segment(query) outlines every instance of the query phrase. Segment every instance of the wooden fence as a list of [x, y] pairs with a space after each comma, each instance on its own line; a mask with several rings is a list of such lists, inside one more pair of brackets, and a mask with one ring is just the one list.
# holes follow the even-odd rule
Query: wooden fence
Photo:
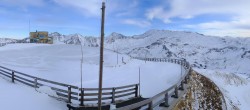
[[[68, 103], [72, 103], [72, 100], [79, 101], [80, 105], [84, 106], [84, 102], [87, 102], [92, 101], [97, 102], [98, 100], [97, 95], [98, 97], [98, 88], [80, 88], [76, 86], [57, 82], [41, 78], [40, 78], [10, 69], [2, 66], [0, 66], [0, 75], [2, 75], [8, 78], [10, 78], [13, 83], [18, 82], [22, 83], [26, 85], [34, 88], [38, 88], [42, 86], [50, 87], [53, 91], [54, 90], [59, 97], [51, 96], [57, 98], [64, 101]], [[102, 95], [106, 97], [101, 98], [104, 101], [110, 100], [112, 104], [113, 103], [119, 99], [125, 99], [129, 98], [138, 97], [138, 92], [139, 84], [135, 84], [131, 85], [123, 86], [119, 87], [105, 88], [101, 89], [103, 90]]]
[[0, 47], [7, 45], [7, 43], [0, 43]]
[[[16, 81], [24, 84], [31, 87], [38, 88], [42, 86], [46, 86], [49, 87], [56, 92], [56, 94], [60, 97], [55, 97], [57, 98], [64, 101], [68, 103], [72, 103], [72, 100], [79, 101], [79, 102], [81, 106], [85, 106], [86, 103], [90, 102], [97, 103], [98, 99], [98, 88], [80, 88], [76, 86], [57, 82], [37, 77], [20, 72], [1, 66], [0, 67], [0, 74], [8, 78], [10, 78], [13, 83]], [[140, 58], [132, 57], [132, 58], [141, 60], [159, 62], [168, 62], [177, 64], [182, 65], [185, 69], [186, 70], [184, 75], [179, 82], [170, 87], [166, 90], [158, 94], [153, 97], [137, 103], [119, 108], [116, 110], [126, 110], [133, 109], [141, 107], [146, 107], [151, 110], [157, 106], [158, 106], [163, 103], [163, 106], [168, 107], [169, 105], [173, 105], [173, 103], [169, 104], [169, 96], [174, 96], [174, 98], [180, 98], [178, 95], [178, 90], [183, 90], [184, 88], [184, 84], [187, 83], [187, 79], [189, 78], [189, 74], [191, 70], [189, 63], [187, 62], [183, 59], [177, 59], [155, 58]], [[102, 95], [105, 97], [102, 97], [102, 101], [113, 103], [126, 99], [131, 98], [139, 97], [138, 90], [138, 89], [140, 85], [138, 84], [133, 84], [131, 85], [124, 86], [118, 87], [106, 88], [102, 88]]]
[[131, 58], [147, 61], [162, 62], [166, 62], [175, 63], [180, 65], [184, 67], [186, 71], [185, 72], [184, 76], [182, 77], [180, 81], [170, 87], [166, 90], [154, 96], [153, 97], [143, 101], [126, 106], [119, 108], [115, 109], [118, 110], [131, 110], [137, 108], [144, 107], [144, 109], [153, 110], [153, 108], [154, 108], [160, 105], [166, 107], [170, 107], [170, 105], [174, 105], [178, 102], [169, 104], [170, 95], [171, 96], [173, 96], [177, 100], [181, 98], [180, 96], [179, 98], [179, 90], [185, 91], [184, 90], [184, 84], [187, 84], [187, 79], [188, 81], [191, 70], [190, 64], [184, 59], [175, 59], [157, 58], [145, 58], [133, 57]]
[[0, 43], [0, 47], [4, 46], [8, 44], [13, 44], [17, 42], [9, 42], [7, 43]]
[[[124, 98], [128, 99], [129, 98], [134, 98], [139, 97], [138, 92], [139, 84], [133, 84], [131, 85], [124, 86], [118, 87], [106, 88], [102, 88], [103, 91], [102, 94], [105, 97], [102, 97], [102, 100], [105, 101], [109, 100], [109, 102], [114, 103], [112, 104], [116, 103], [116, 101], [124, 100]], [[85, 104], [82, 102], [94, 101], [98, 101], [98, 88], [81, 88], [83, 89], [78, 89], [82, 92], [79, 94], [80, 98], [79, 101], [81, 102], [80, 105], [82, 106]], [[108, 102], [107, 104], [109, 104]]]
[[41, 78], [40, 78], [26, 74], [24, 73], [9, 69], [5, 67], [0, 66], [0, 74], [12, 79], [10, 80], [14, 83], [16, 81], [24, 84], [31, 87], [38, 88], [42, 86], [46, 86], [49, 87], [56, 92], [56, 93], [59, 97], [59, 99], [63, 100], [70, 103], [72, 99], [73, 100], [78, 100], [78, 92], [77, 94], [78, 87], [76, 86], [71, 85], [57, 82]]

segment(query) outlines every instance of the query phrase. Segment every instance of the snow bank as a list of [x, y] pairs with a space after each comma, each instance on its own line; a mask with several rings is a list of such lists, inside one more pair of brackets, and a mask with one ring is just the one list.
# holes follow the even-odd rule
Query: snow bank
[[223, 93], [224, 97], [225, 97], [228, 109], [235, 109], [246, 110], [249, 108], [250, 100], [250, 92], [249, 94], [250, 88], [250, 80], [244, 75], [235, 74], [231, 73], [225, 72], [220, 71], [220, 72], [212, 70], [194, 69], [198, 72], [204, 75], [209, 78], [220, 88]]
[[0, 78], [0, 88], [1, 92], [0, 96], [1, 110], [66, 110], [67, 108], [65, 104], [65, 103], [56, 100], [53, 98], [47, 96], [49, 95], [39, 93], [34, 90], [34, 88], [31, 88], [24, 85], [18, 84], [14, 84], [9, 81], [6, 80], [1, 77]]

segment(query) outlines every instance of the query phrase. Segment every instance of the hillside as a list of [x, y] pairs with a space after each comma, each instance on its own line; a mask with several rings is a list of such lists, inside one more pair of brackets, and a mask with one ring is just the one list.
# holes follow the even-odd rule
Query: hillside
[[[202, 34], [196, 33], [179, 31], [157, 30], [150, 30], [142, 34], [131, 36], [127, 36], [117, 33], [113, 33], [105, 38], [105, 48], [116, 51], [120, 53], [126, 54], [131, 56], [146, 57], [171, 58], [183, 58], [187, 59], [196, 71], [206, 76], [215, 82], [219, 87], [222, 91], [226, 98], [228, 108], [235, 108], [244, 109], [250, 101], [240, 97], [250, 97], [243, 91], [247, 91], [249, 89], [250, 72], [249, 74], [250, 68], [248, 67], [250, 60], [250, 38], [241, 38], [225, 37], [207, 36]], [[93, 37], [91, 38], [96, 39], [95, 42], [90, 42], [85, 40], [81, 43], [86, 44], [99, 44], [98, 38]], [[233, 83], [233, 81], [245, 82], [241, 84]], [[239, 89], [239, 93], [235, 92], [231, 88]], [[238, 94], [244, 94], [244, 96]]]
[[[150, 30], [140, 35], [127, 36], [117, 33], [113, 33], [105, 38], [105, 48], [117, 51], [121, 53], [127, 54], [131, 56], [147, 57], [170, 58], [184, 58], [188, 60], [194, 67], [206, 69], [220, 70], [249, 75], [246, 71], [250, 71], [250, 68], [247, 67], [247, 65], [250, 60], [250, 38], [241, 38], [223, 37], [207, 36], [202, 34], [196, 33], [179, 31], [157, 30]], [[58, 33], [53, 33], [49, 35], [54, 38], [54, 43], [76, 44], [80, 44], [81, 41], [84, 46], [95, 47], [99, 46], [99, 38], [95, 37], [83, 36], [79, 34], [66, 35], [62, 35]]]
[[[140, 35], [128, 36], [117, 33], [113, 33], [105, 38], [105, 46], [106, 50], [111, 50], [122, 54], [126, 54], [130, 56], [145, 57], [168, 58], [185, 58], [192, 65], [194, 70], [202, 74], [212, 80], [219, 88], [222, 91], [227, 103], [228, 108], [232, 108], [245, 109], [250, 106], [248, 104], [250, 101], [250, 95], [245, 92], [250, 90], [249, 86], [250, 82], [250, 68], [248, 67], [250, 60], [250, 38], [241, 38], [225, 37], [207, 36], [202, 34], [196, 33], [179, 31], [159, 30], [150, 30]], [[59, 33], [51, 33], [50, 36], [54, 38], [54, 44], [62, 44], [79, 45], [80, 43], [84, 46], [93, 48], [98, 47], [100, 41], [98, 37], [84, 36], [79, 34], [63, 35]]]
[[0, 43], [11, 43], [19, 41], [17, 39], [5, 38], [0, 38]]

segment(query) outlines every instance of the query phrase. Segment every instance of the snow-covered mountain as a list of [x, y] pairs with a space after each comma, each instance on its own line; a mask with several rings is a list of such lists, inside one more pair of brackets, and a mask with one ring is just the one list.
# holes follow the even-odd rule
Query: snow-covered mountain
[[[184, 58], [188, 60], [193, 66], [199, 68], [220, 69], [229, 71], [235, 73], [248, 74], [250, 78], [250, 73], [246, 73], [250, 70], [247, 66], [250, 59], [250, 38], [241, 38], [225, 37], [207, 36], [202, 34], [190, 32], [180, 31], [158, 30], [150, 30], [140, 35], [128, 36], [117, 33], [113, 33], [106, 37], [105, 38], [105, 48], [123, 53], [131, 56], [142, 57], [148, 57], [171, 58]], [[55, 32], [48, 35], [53, 38], [53, 42], [56, 44], [74, 44], [79, 45], [81, 41], [83, 46], [94, 47], [99, 46], [100, 42], [100, 38], [91, 36], [84, 36], [79, 34], [63, 35], [57, 32]], [[1, 37], [0, 42], [18, 42], [17, 40], [9, 39], [2, 39]]]
[[95, 47], [99, 46], [99, 38], [88, 36], [83, 36], [79, 34], [63, 35], [57, 32], [53, 32], [55, 33], [48, 34], [50, 35], [48, 36], [53, 38], [53, 43], [56, 44], [62, 44], [60, 43], [69, 44], [74, 44], [79, 45], [81, 41], [82, 43], [82, 45], [85, 46], [91, 47]]
[[[193, 69], [207, 77], [217, 84], [220, 89], [223, 93], [227, 101], [227, 103], [234, 107], [234, 106], [238, 106], [240, 108], [248, 108], [250, 96], [249, 94], [245, 94], [249, 91], [250, 77], [250, 70], [249, 66], [250, 60], [250, 38], [219, 37], [213, 36], [208, 36], [201, 34], [197, 33], [180, 31], [158, 30], [150, 30], [140, 35], [128, 36], [117, 33], [113, 33], [105, 38], [105, 48], [114, 51], [132, 56], [139, 57], [174, 58], [185, 58], [193, 67]], [[53, 38], [55, 44], [70, 44], [68, 45], [53, 45], [55, 49], [61, 49], [54, 53], [56, 55], [59, 53], [65, 55], [60, 52], [65, 52], [65, 49], [69, 46], [69, 50], [74, 50], [80, 53], [79, 48], [71, 48], [75, 46], [70, 46], [69, 45], [73, 44], [77, 45], [81, 44], [90, 48], [84, 52], [86, 57], [86, 53], [90, 52], [90, 55], [86, 58], [92, 60], [97, 61], [99, 57], [91, 59], [89, 57], [95, 57], [99, 55], [98, 53], [91, 53], [95, 47], [99, 46], [100, 38], [96, 37], [88, 36], [84, 36], [79, 34], [63, 35], [59, 33], [55, 32], [48, 35]], [[75, 61], [74, 57], [58, 57], [56, 56], [47, 61], [53, 61], [59, 58], [73, 58]], [[104, 56], [110, 59], [115, 59], [111, 55], [106, 53]], [[41, 58], [36, 56], [35, 56], [35, 58]], [[79, 65], [79, 59], [77, 63]], [[126, 55], [122, 55], [128, 57]], [[70, 71], [73, 69], [69, 69]], [[46, 53], [43, 54], [47, 55]]]
[[5, 38], [0, 38], [0, 43], [14, 43], [18, 41], [17, 39]]
[[250, 61], [250, 38], [240, 38], [224, 37], [206, 36], [202, 34], [196, 33], [179, 31], [157, 30], [150, 30], [141, 35], [120, 37], [110, 36], [107, 38], [117, 38], [111, 42], [106, 41], [106, 48], [117, 50], [121, 53], [125, 53], [132, 56], [145, 57], [149, 57], [172, 58], [184, 58], [188, 60], [194, 67], [202, 68], [217, 69], [229, 70], [230, 72], [234, 72], [244, 74], [250, 70], [247, 65]]
[[124, 38], [117, 38], [111, 42], [107, 42], [105, 47], [111, 49], [116, 50], [120, 53], [124, 53], [132, 56], [145, 57], [152, 57], [175, 58], [183, 58], [187, 59], [196, 71], [210, 79], [217, 85], [222, 92], [224, 96], [227, 103], [227, 108], [231, 110], [239, 109], [246, 110], [248, 109], [250, 95], [245, 91], [249, 91], [250, 77], [250, 70], [249, 66], [250, 62], [250, 38], [244, 38], [222, 37], [208, 36], [197, 33], [177, 31], [159, 30], [151, 30], [140, 35], [132, 36], [128, 36]]

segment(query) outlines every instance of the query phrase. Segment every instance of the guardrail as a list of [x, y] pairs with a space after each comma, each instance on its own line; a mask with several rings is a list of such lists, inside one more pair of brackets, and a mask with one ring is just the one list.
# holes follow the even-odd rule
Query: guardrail
[[0, 47], [7, 45], [7, 43], [0, 43]]
[[[102, 88], [103, 91], [105, 91], [101, 94], [105, 97], [102, 97], [102, 100], [105, 101], [109, 100], [114, 104], [118, 100], [125, 97], [127, 98], [131, 98], [138, 97], [138, 90], [139, 84], [133, 84], [131, 85], [124, 86], [118, 87], [106, 88]], [[80, 105], [81, 106], [85, 105], [84, 104], [84, 100], [85, 102], [92, 101], [98, 101], [98, 88], [80, 88], [81, 93], [79, 94], [80, 98], [79, 101], [81, 102]]]
[[17, 81], [31, 87], [38, 88], [42, 86], [46, 86], [49, 87], [56, 92], [56, 93], [59, 97], [59, 99], [63, 100], [69, 103], [71, 103], [71, 100], [78, 100], [78, 92], [77, 94], [78, 87], [73, 85], [66, 84], [53, 81], [41, 78], [40, 78], [33, 76], [20, 72], [13, 70], [10, 69], [2, 66], [0, 66], [0, 74], [9, 78], [10, 78], [13, 83], [16, 81]]
[[183, 66], [186, 69], [185, 76], [181, 78], [181, 80], [177, 83], [173, 85], [166, 90], [154, 96], [153, 97], [143, 101], [119, 108], [115, 109], [118, 110], [131, 110], [137, 108], [144, 107], [144, 109], [153, 110], [153, 108], [157, 107], [157, 106], [161, 105], [168, 108], [169, 109], [174, 106], [177, 102], [170, 104], [172, 105], [170, 108], [169, 101], [170, 96], [171, 96], [177, 99], [177, 100], [180, 99], [178, 92], [178, 90], [184, 90], [184, 84], [187, 84], [187, 80], [189, 79], [189, 75], [191, 70], [190, 64], [184, 59], [175, 59], [157, 58], [146, 58], [132, 57], [132, 58], [146, 61], [163, 62], [169, 62], [179, 64]]
[[8, 42], [6, 43], [0, 43], [0, 47], [4, 46], [8, 44], [15, 44], [17, 42]]
[[[26, 85], [34, 88], [38, 88], [42, 86], [50, 87], [59, 97], [51, 96], [53, 97], [64, 101], [68, 103], [72, 103], [72, 100], [79, 101], [82, 106], [84, 105], [84, 102], [95, 101], [96, 103], [99, 99], [94, 97], [96, 96], [97, 98], [98, 94], [98, 88], [80, 88], [76, 86], [68, 84], [61, 83], [41, 78], [40, 78], [30, 75], [20, 72], [1, 66], [0, 67], [0, 75], [2, 75], [8, 78], [10, 78], [13, 83], [18, 82], [22, 83]], [[139, 84], [131, 84], [133, 85], [122, 86], [118, 87], [106, 88], [101, 89], [103, 90], [102, 95], [107, 96], [102, 98], [103, 101], [111, 100], [111, 103], [115, 103], [118, 99], [125, 99], [129, 98], [138, 97], [138, 92]]]
[[[1, 66], [0, 67], [0, 74], [6, 77], [10, 78], [13, 83], [17, 81], [31, 87], [38, 88], [42, 86], [46, 86], [49, 87], [56, 92], [56, 94], [60, 97], [55, 97], [68, 103], [72, 103], [72, 100], [78, 101], [80, 102], [80, 106], [85, 106], [85, 103], [91, 102], [96, 103], [98, 100], [97, 95], [98, 97], [98, 88], [80, 88], [76, 86], [68, 84], [61, 83], [37, 77], [20, 72]], [[159, 62], [169, 62], [178, 64], [182, 65], [185, 69], [186, 71], [184, 75], [179, 82], [173, 85], [166, 90], [158, 94], [153, 97], [137, 103], [119, 108], [116, 109], [119, 110], [126, 110], [138, 108], [148, 105], [147, 107], [151, 110], [157, 106], [158, 106], [163, 103], [163, 106], [168, 107], [169, 105], [169, 96], [172, 96], [177, 99], [181, 97], [178, 96], [178, 90], [184, 90], [184, 83], [187, 83], [188, 75], [191, 70], [189, 63], [182, 59], [177, 59], [155, 58], [144, 58], [132, 57], [132, 58], [141, 60]], [[138, 89], [140, 85], [138, 84], [131, 84], [133, 85], [122, 86], [120, 87], [102, 88], [103, 92], [102, 93], [103, 97], [102, 98], [103, 101], [109, 101], [114, 104], [122, 99], [134, 98], [139, 97], [138, 90]], [[174, 105], [173, 103], [170, 105]]]

